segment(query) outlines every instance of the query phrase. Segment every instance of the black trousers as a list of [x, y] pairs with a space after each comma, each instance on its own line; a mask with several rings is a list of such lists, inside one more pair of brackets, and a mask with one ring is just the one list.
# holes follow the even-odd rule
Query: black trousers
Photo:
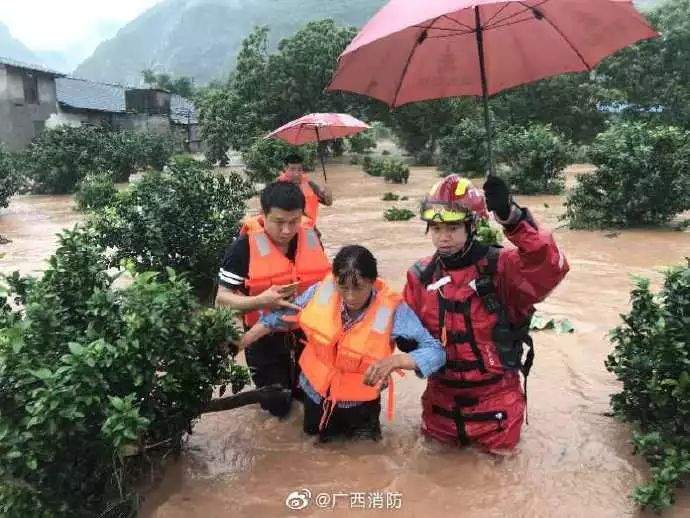
[[277, 332], [264, 337], [245, 349], [245, 356], [254, 385], [258, 388], [276, 384], [290, 389], [291, 393], [261, 403], [262, 408], [277, 417], [284, 417], [289, 413], [293, 398], [302, 396], [298, 386], [298, 382], [300, 371], [298, 362], [303, 346], [300, 339], [304, 337], [301, 332]]
[[305, 393], [304, 398], [304, 432], [310, 435], [320, 435], [320, 440], [326, 440], [339, 436], [344, 436], [348, 438], [360, 438], [376, 440], [381, 439], [380, 418], [381, 406], [380, 399], [364, 402], [356, 406], [347, 408], [335, 407], [325, 428], [320, 434], [319, 427], [323, 414], [323, 405], [313, 402]]

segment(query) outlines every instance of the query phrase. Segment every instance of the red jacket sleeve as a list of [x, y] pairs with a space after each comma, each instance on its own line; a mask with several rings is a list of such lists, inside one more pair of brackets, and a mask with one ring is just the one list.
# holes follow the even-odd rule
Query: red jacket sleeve
[[544, 300], [548, 295], [561, 281], [569, 270], [569, 265], [562, 251], [555, 242], [550, 232], [530, 223], [531, 218], [521, 221], [505, 235], [515, 248], [504, 249], [499, 256], [496, 286], [499, 297], [506, 305], [511, 321], [518, 322], [524, 319], [532, 309], [533, 305]]

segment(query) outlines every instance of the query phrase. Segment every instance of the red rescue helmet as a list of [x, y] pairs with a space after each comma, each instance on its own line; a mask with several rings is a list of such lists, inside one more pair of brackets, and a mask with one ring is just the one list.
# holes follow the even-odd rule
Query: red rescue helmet
[[477, 217], [484, 218], [488, 216], [483, 191], [475, 187], [469, 179], [453, 174], [441, 180], [434, 185], [424, 199], [421, 206], [421, 219], [427, 222], [457, 223], [466, 221], [473, 222]]

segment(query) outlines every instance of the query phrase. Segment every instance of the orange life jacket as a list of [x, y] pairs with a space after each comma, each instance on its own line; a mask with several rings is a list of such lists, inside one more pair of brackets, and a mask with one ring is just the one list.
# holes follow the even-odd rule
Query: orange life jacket
[[[264, 230], [264, 215], [258, 215], [256, 216], [249, 216], [245, 217], [242, 221], [242, 226], [240, 230], [239, 235], [245, 235], [251, 232], [260, 232]], [[302, 216], [301, 225], [305, 228], [311, 228], [314, 226], [312, 220], [306, 216]]]
[[[300, 293], [313, 284], [323, 279], [331, 270], [330, 264], [317, 235], [315, 230], [310, 228], [300, 228], [297, 237], [298, 241], [295, 262], [290, 261], [275, 245], [264, 231], [252, 232], [248, 233], [249, 249], [249, 270], [245, 285], [250, 296], [257, 295], [274, 285], [279, 285], [300, 282], [296, 292]], [[245, 313], [244, 318], [245, 325], [252, 326], [259, 319], [259, 310]]]
[[[391, 355], [394, 349], [391, 335], [395, 311], [402, 300], [401, 296], [389, 289], [380, 278], [375, 283], [376, 294], [360, 320], [347, 330], [343, 329], [341, 313], [341, 298], [336, 291], [333, 278], [330, 274], [320, 285], [311, 300], [299, 315], [298, 321], [306, 336], [306, 344], [299, 361], [303, 373], [314, 389], [331, 405], [330, 412], [324, 412], [321, 427], [325, 426], [332, 411], [338, 401], [370, 401], [379, 398], [379, 389], [363, 384], [363, 376], [369, 366], [379, 360]], [[393, 392], [392, 379], [389, 379], [388, 413], [392, 416]]]
[[[311, 226], [315, 227], [319, 211], [319, 199], [310, 184], [308, 177], [302, 173], [299, 185], [305, 198], [305, 206], [304, 213], [312, 222]], [[285, 172], [278, 177], [278, 181], [292, 181]]]

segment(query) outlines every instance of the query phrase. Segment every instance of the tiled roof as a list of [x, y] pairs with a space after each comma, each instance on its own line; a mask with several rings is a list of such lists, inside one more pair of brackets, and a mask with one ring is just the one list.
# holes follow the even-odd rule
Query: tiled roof
[[80, 79], [68, 78], [57, 78], [56, 83], [57, 101], [62, 105], [77, 109], [84, 109], [108, 112], [126, 112], [125, 95], [125, 89], [121, 86], [94, 82]]
[[0, 55], [0, 65], [6, 65], [17, 68], [28, 70], [38, 71], [47, 74], [60, 77], [65, 76], [65, 74], [48, 68], [42, 65], [25, 63], [8, 58], [2, 57]]

